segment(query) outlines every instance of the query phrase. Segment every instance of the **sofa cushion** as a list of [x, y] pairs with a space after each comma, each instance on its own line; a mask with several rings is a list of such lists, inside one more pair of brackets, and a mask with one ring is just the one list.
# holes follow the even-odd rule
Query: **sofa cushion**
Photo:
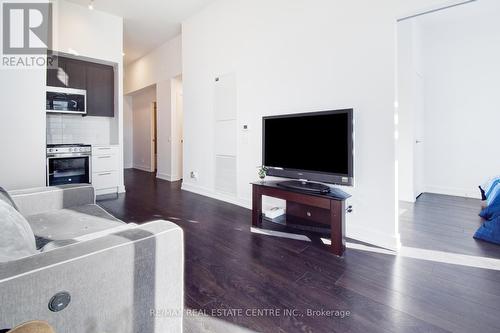
[[117, 219], [100, 207], [92, 204], [71, 208], [51, 211], [26, 217], [36, 236], [47, 241], [65, 240], [74, 239], [81, 236], [116, 227], [124, 223]]
[[106, 236], [126, 230], [133, 228], [138, 225], [133, 223], [128, 224], [124, 223], [120, 223], [120, 224], [112, 228], [107, 229], [77, 237], [73, 239], [67, 240], [52, 241], [46, 244], [41, 250], [43, 252], [51, 251], [52, 250], [71, 245], [81, 242], [93, 240], [102, 237]]
[[494, 187], [486, 194], [487, 200], [486, 198], [487, 205], [493, 205], [500, 204], [500, 183], [498, 183], [494, 185]]
[[490, 220], [495, 218], [498, 216], [500, 216], [500, 205], [490, 205], [486, 207], [480, 212], [479, 216], [487, 220]]
[[491, 243], [500, 244], [500, 217], [497, 217], [489, 221], [486, 221], [477, 231], [474, 236], [475, 239], [483, 240]]
[[0, 200], [0, 262], [6, 262], [16, 260], [25, 257], [33, 255], [38, 253], [35, 244], [35, 238], [33, 232], [25, 218], [11, 205], [3, 200]]
[[44, 213], [56, 210], [80, 206], [90, 204], [95, 204], [95, 194], [92, 185], [84, 184], [70, 184], [53, 187], [46, 187], [9, 191], [9, 192], [19, 209], [18, 209], [21, 214], [26, 217], [31, 215]]
[[0, 188], [0, 200], [1, 200], [9, 204], [17, 210], [18, 210], [18, 208], [8, 192], [4, 189], [1, 186]]
[[488, 200], [490, 196], [497, 185], [500, 184], [500, 176], [496, 176], [496, 177], [491, 178], [485, 182], [485, 183], [480, 186], [479, 186], [482, 198], [482, 200]]

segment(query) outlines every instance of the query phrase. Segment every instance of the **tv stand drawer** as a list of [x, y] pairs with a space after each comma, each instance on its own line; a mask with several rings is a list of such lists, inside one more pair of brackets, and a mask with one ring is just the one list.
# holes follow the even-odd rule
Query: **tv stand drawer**
[[297, 203], [293, 202], [287, 201], [286, 208], [287, 221], [291, 222], [296, 221], [307, 222], [307, 221], [326, 225], [330, 225], [330, 210], [302, 204]]

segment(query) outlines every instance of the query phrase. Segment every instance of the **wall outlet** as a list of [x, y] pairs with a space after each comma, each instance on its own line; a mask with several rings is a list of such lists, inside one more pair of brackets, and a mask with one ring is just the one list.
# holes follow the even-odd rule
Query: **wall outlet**
[[191, 171], [190, 174], [190, 178], [193, 179], [197, 180], [198, 178], [198, 172], [194, 171]]

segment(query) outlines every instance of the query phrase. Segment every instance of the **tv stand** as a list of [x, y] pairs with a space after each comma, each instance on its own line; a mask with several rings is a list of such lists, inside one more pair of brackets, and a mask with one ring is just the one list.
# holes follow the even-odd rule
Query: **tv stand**
[[330, 228], [331, 240], [331, 244], [330, 248], [331, 252], [338, 256], [342, 256], [345, 249], [345, 232], [346, 200], [351, 196], [340, 189], [332, 188], [329, 193], [323, 194], [311, 192], [307, 192], [294, 188], [283, 187], [280, 182], [272, 181], [266, 181], [252, 183], [253, 192], [252, 201], [252, 227], [262, 228], [262, 196], [268, 196], [286, 200], [287, 205], [286, 216], [286, 220], [292, 224], [298, 222], [303, 225], [322, 225], [326, 228]]
[[321, 194], [325, 194], [330, 192], [330, 187], [324, 184], [305, 181], [298, 180], [295, 180], [291, 181], [286, 181], [278, 182], [277, 185], [281, 187], [309, 192], [317, 193]]

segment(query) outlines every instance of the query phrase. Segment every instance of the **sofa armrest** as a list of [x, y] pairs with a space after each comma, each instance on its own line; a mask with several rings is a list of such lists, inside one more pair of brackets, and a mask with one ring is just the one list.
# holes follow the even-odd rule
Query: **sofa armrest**
[[22, 215], [27, 216], [38, 214], [50, 211], [68, 208], [90, 204], [95, 204], [95, 196], [94, 189], [91, 185], [85, 184], [77, 184], [73, 185], [65, 185], [53, 187], [45, 187], [11, 191], [9, 193], [13, 199]]
[[[183, 234], [182, 229], [169, 221], [155, 221], [95, 239], [74, 244], [12, 262], [0, 264], [0, 298], [2, 302], [2, 316], [0, 316], [0, 330], [13, 327], [21, 323], [35, 319], [48, 321], [57, 332], [123, 332], [127, 333], [140, 332], [182, 332], [184, 255]], [[61, 291], [67, 291], [71, 296], [71, 301], [68, 307], [57, 313], [49, 311], [47, 305], [52, 296]]]

